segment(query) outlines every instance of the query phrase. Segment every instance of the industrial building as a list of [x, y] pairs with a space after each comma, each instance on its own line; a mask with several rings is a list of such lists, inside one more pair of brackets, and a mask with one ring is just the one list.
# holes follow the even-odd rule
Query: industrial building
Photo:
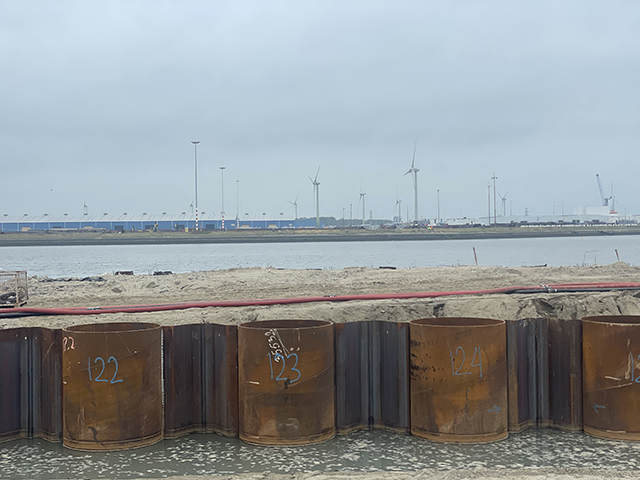
[[[125, 232], [136, 231], [191, 231], [196, 229], [196, 219], [194, 215], [183, 212], [178, 215], [169, 214], [164, 212], [160, 214], [131, 214], [125, 213], [118, 215], [109, 214], [73, 216], [68, 214], [54, 215], [49, 214], [12, 216], [7, 214], [0, 216], [0, 232], [6, 233], [15, 232], [42, 231], [82, 231], [99, 230]], [[252, 220], [246, 215], [238, 219], [234, 218], [224, 219], [224, 230], [247, 229], [315, 228], [316, 218], [294, 220], [285, 218], [275, 219], [261, 218]], [[222, 229], [222, 219], [214, 218], [213, 214], [202, 213], [198, 219], [198, 230], [215, 230]]]

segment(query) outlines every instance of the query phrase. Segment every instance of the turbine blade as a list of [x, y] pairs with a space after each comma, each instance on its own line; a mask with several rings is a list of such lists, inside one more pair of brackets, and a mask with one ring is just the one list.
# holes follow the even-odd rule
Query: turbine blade
[[318, 167], [318, 168], [317, 172], [315, 176], [314, 182], [316, 181], [318, 176], [321, 165]]
[[411, 167], [414, 168], [415, 158], [416, 151], [417, 147], [417, 140], [416, 138], [414, 145], [414, 149], [412, 163]]

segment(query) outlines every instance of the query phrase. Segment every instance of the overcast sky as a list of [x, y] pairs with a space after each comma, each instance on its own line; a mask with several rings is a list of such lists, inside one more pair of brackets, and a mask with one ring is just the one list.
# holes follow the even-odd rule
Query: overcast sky
[[607, 197], [613, 184], [620, 213], [640, 213], [640, 2], [634, 0], [428, 1], [312, 1], [160, 1], [64, 1], [0, 0], [0, 214], [82, 214], [85, 201], [91, 214], [186, 212], [194, 198], [194, 140], [198, 140], [198, 201], [201, 212], [221, 212], [221, 166], [225, 166], [225, 209], [228, 217], [236, 214], [236, 193], [239, 186], [240, 215], [294, 216], [292, 202], [298, 197], [298, 216], [315, 216], [312, 182], [319, 165], [321, 215], [340, 217], [353, 204], [353, 218], [362, 218], [359, 193], [366, 192], [366, 217], [392, 218], [398, 197], [413, 217], [413, 187], [409, 170], [416, 139], [420, 217], [436, 217], [436, 190], [440, 190], [441, 216], [487, 216], [487, 185], [495, 171], [498, 192], [506, 195], [514, 214], [551, 214], [555, 203], [556, 213], [572, 213], [576, 207], [601, 205], [595, 175], [600, 174]]

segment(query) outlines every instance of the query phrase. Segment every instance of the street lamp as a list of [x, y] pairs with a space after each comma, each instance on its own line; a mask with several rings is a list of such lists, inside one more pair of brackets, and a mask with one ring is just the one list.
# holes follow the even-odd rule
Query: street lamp
[[196, 221], [195, 226], [195, 230], [198, 231], [198, 192], [197, 169], [197, 146], [201, 141], [191, 141], [192, 144], [194, 144], [194, 156], [195, 163], [194, 161], [195, 179], [195, 217]]
[[222, 176], [221, 177], [221, 182], [222, 186], [221, 190], [222, 202], [221, 217], [222, 221], [221, 226], [222, 230], [225, 230], [224, 219], [225, 210], [224, 207], [224, 171], [226, 167], [222, 166], [218, 168], [220, 168]]

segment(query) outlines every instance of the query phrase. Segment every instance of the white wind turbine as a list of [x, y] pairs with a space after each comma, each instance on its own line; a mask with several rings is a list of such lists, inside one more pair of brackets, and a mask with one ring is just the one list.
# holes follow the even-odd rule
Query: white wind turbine
[[398, 208], [398, 215], [396, 220], [395, 221], [395, 222], [400, 223], [402, 223], [402, 219], [401, 208], [402, 201], [399, 199], [398, 194], [398, 188], [396, 188], [396, 198], [397, 198], [395, 206]]
[[507, 192], [504, 196], [497, 192], [499, 197], [500, 197], [502, 202], [503, 216], [504, 218], [506, 215], [506, 204], [507, 196], [510, 191], [507, 191]]
[[402, 223], [401, 209], [402, 205], [401, 206], [402, 202], [399, 198], [396, 202], [396, 207], [398, 207], [398, 214], [397, 221], [398, 223]]
[[297, 200], [299, 196], [299, 191], [298, 194], [293, 202], [289, 201], [287, 202], [294, 206], [294, 220], [297, 220], [298, 216], [297, 211]]
[[417, 174], [419, 170], [415, 165], [415, 157], [417, 145], [417, 139], [414, 145], [414, 150], [412, 163], [411, 168], [403, 175], [413, 174], [414, 192], [414, 204], [415, 222], [418, 222], [419, 218], [418, 207], [418, 193]]
[[320, 228], [319, 215], [319, 188], [320, 182], [317, 181], [318, 176], [320, 168], [320, 166], [319, 165], [316, 175], [314, 179], [313, 180], [310, 176], [309, 178], [311, 181], [314, 187], [315, 200], [316, 212], [316, 228]]

